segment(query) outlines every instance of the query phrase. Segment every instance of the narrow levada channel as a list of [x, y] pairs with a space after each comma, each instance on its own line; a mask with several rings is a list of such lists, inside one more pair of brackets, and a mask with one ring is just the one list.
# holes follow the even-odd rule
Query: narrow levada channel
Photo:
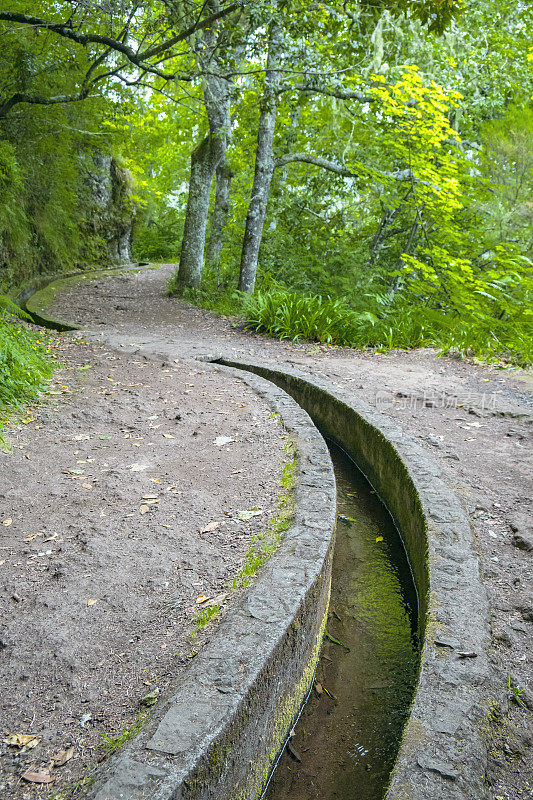
[[418, 609], [416, 590], [406, 554], [398, 532], [388, 512], [356, 466], [340, 447], [329, 442], [337, 484], [337, 536], [334, 555], [331, 600], [326, 634], [313, 689], [288, 745], [273, 774], [264, 799], [272, 800], [383, 800], [415, 689], [419, 666]]

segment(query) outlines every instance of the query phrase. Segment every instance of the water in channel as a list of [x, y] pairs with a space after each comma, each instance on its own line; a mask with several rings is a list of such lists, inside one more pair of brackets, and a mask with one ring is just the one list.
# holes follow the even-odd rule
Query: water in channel
[[312, 691], [291, 739], [273, 775], [264, 800], [381, 800], [386, 790], [413, 695], [419, 667], [419, 644], [417, 636], [417, 596], [407, 558], [398, 533], [389, 514], [364, 477], [341, 449], [329, 443], [337, 484], [337, 537], [334, 555], [331, 599], [326, 636]]

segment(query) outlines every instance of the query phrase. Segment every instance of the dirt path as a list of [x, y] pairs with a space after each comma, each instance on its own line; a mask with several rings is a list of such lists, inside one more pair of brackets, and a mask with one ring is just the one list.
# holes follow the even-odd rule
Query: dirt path
[[[42, 798], [82, 777], [84, 770], [110, 750], [102, 735], [114, 737], [136, 721], [144, 696], [163, 691], [171, 678], [182, 670], [217, 622], [202, 628], [209, 607], [226, 605], [231, 595], [227, 585], [241, 566], [252, 535], [264, 526], [276, 505], [282, 464], [285, 459], [283, 432], [268, 406], [240, 381], [223, 379], [215, 369], [177, 359], [133, 358], [102, 344], [85, 344], [62, 336], [59, 354], [64, 365], [56, 375], [51, 402], [37, 408], [9, 432], [13, 454], [0, 453], [0, 670], [2, 734], [31, 734], [40, 742], [25, 753], [5, 742], [0, 745], [0, 798]], [[49, 772], [49, 759], [61, 752], [73, 755], [66, 765], [52, 769], [52, 787], [21, 780], [21, 774]], [[239, 519], [240, 512], [258, 509], [250, 519]]]
[[[59, 295], [51, 312], [59, 318], [87, 326], [95, 348], [104, 343], [114, 355], [129, 353], [127, 364], [145, 355], [184, 360], [192, 372], [195, 357], [209, 354], [258, 359], [281, 366], [285, 364], [349, 389], [393, 419], [424, 445], [443, 466], [449, 484], [463, 500], [469, 512], [476, 537], [482, 574], [491, 594], [494, 656], [505, 689], [510, 668], [513, 682], [526, 688], [520, 698], [533, 708], [531, 689], [532, 630], [532, 527], [527, 515], [531, 491], [530, 442], [532, 413], [531, 378], [521, 371], [474, 365], [427, 350], [381, 354], [303, 344], [280, 343], [241, 331], [231, 321], [163, 296], [171, 266], [158, 270], [97, 280]], [[493, 800], [525, 800], [533, 794], [531, 715], [512, 702], [503, 724], [490, 727], [492, 760], [488, 791]], [[235, 432], [242, 431], [247, 419], [235, 416], [224, 395], [219, 410], [230, 410]], [[254, 443], [250, 445], [262, 470], [264, 455]], [[242, 485], [237, 486], [235, 504], [242, 506]], [[96, 409], [94, 419], [107, 419], [106, 409]], [[172, 383], [181, 404], [184, 386]], [[190, 510], [184, 508], [184, 517], [189, 519]], [[274, 458], [273, 471], [280, 462]]]

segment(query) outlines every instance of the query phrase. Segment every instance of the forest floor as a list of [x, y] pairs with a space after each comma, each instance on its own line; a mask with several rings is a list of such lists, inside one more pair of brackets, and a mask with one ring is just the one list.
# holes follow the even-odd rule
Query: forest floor
[[[531, 465], [532, 377], [527, 372], [463, 361], [428, 349], [379, 353], [303, 343], [278, 342], [244, 331], [234, 321], [163, 296], [172, 265], [160, 269], [98, 279], [61, 292], [49, 313], [87, 329], [60, 337], [64, 370], [56, 374], [57, 392], [53, 404], [38, 406], [30, 423], [17, 425], [10, 433], [14, 454], [0, 457], [0, 514], [13, 522], [2, 529], [0, 600], [8, 620], [0, 635], [3, 727], [10, 732], [33, 733], [43, 742], [22, 756], [4, 744], [0, 754], [5, 796], [17, 800], [50, 796], [50, 789], [19, 780], [24, 765], [40, 772], [56, 752], [74, 746], [74, 759], [51, 772], [58, 776], [53, 792], [105, 752], [99, 730], [117, 731], [130, 720], [141, 698], [190, 658], [196, 596], [221, 594], [241, 564], [254, 529], [264, 525], [267, 515], [240, 524], [239, 510], [274, 508], [283, 456], [281, 432], [267, 407], [250, 390], [194, 360], [206, 354], [255, 360], [321, 377], [352, 392], [396, 421], [441, 463], [445, 479], [469, 511], [483, 578], [490, 596], [493, 655], [505, 692], [509, 680], [525, 689], [518, 699], [529, 706], [529, 711], [512, 701], [497, 724], [492, 725], [487, 795], [495, 800], [531, 800], [533, 789], [531, 711], [533, 704], [532, 570], [533, 532], [529, 514]], [[212, 533], [198, 533], [212, 521], [226, 522]], [[220, 448], [213, 443], [220, 435], [235, 440]], [[145, 515], [139, 512], [144, 500], [152, 500]]]

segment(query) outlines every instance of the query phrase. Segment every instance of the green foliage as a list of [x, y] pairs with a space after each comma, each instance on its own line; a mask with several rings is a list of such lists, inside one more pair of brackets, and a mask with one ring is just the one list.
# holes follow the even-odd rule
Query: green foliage
[[14, 322], [12, 317], [0, 313], [0, 428], [13, 411], [20, 408], [22, 404], [36, 399], [40, 392], [44, 390], [53, 371], [53, 364], [50, 354], [50, 346], [45, 334], [33, 332], [22, 325]]
[[141, 729], [146, 717], [147, 713], [145, 710], [141, 710], [132, 724], [128, 725], [125, 725], [122, 731], [115, 735], [109, 735], [105, 733], [101, 734], [106, 747], [106, 754], [109, 756], [138, 734]]
[[195, 624], [198, 630], [200, 630], [205, 627], [212, 618], [216, 616], [219, 612], [221, 607], [215, 604], [206, 607], [198, 611], [195, 616]]
[[32, 317], [9, 298], [0, 294], [0, 314], [4, 313], [4, 314], [21, 319], [32, 321]]
[[520, 698], [524, 690], [517, 685], [513, 684], [511, 673], [511, 669], [509, 668], [508, 672], [507, 693], [508, 699], [513, 702], [521, 708], [527, 711], [528, 709], [524, 701]]
[[358, 314], [350, 310], [342, 300], [319, 296], [299, 296], [281, 289], [267, 292], [258, 292], [245, 301], [244, 310], [247, 328], [264, 331], [280, 339], [291, 339], [295, 341], [302, 339], [340, 345], [352, 344], [353, 332], [362, 321], [373, 322], [375, 318], [368, 312]]
[[[280, 339], [307, 340], [361, 348], [370, 347], [384, 349], [434, 346], [448, 352], [452, 351], [487, 359], [505, 359], [522, 366], [533, 364], [533, 330], [532, 317], [524, 306], [525, 298], [513, 308], [513, 324], [507, 319], [487, 315], [476, 309], [460, 313], [426, 306], [400, 295], [390, 303], [386, 297], [378, 296], [372, 298], [374, 311], [349, 309], [342, 301], [316, 296], [302, 297], [280, 289], [269, 292], [259, 292], [247, 300], [244, 309], [246, 327], [263, 332]], [[529, 300], [533, 296], [530, 289]]]

